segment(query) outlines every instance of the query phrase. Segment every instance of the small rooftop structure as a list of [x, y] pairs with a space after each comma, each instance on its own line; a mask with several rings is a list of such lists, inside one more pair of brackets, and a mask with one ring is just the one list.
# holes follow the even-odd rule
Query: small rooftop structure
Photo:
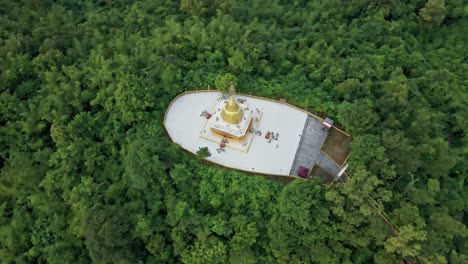
[[345, 172], [347, 169], [349, 165], [347, 164], [345, 164], [337, 174], [334, 179], [336, 181], [338, 181]]
[[309, 168], [308, 168], [301, 166], [300, 166], [298, 170], [298, 176], [302, 178], [307, 178], [309, 173]]
[[328, 117], [326, 117], [322, 124], [323, 124], [323, 127], [327, 129], [329, 129], [333, 126], [334, 120], [333, 120]]

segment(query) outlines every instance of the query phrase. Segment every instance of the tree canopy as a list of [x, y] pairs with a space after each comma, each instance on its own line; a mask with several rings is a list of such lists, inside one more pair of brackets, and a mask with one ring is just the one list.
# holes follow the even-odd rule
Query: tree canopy
[[[68, 1], [0, 0], [0, 258], [3, 263], [393, 263], [466, 263], [468, 259], [468, 220], [467, 149], [468, 109], [466, 44], [467, 6], [462, 0], [360, 1], [162, 0]], [[231, 81], [243, 92], [265, 97], [286, 98], [291, 104], [333, 117], [352, 137], [349, 173], [352, 177], [344, 184], [324, 185], [318, 180], [285, 183], [209, 165], [200, 158], [209, 154], [202, 149], [199, 156], [187, 153], [171, 142], [162, 125], [165, 110], [172, 99], [183, 91], [215, 87], [225, 91]]]

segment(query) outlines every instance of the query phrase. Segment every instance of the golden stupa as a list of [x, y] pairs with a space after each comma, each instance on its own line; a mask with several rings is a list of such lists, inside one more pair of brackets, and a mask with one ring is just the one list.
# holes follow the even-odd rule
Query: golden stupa
[[223, 101], [219, 103], [221, 110], [216, 111], [213, 116], [210, 120], [210, 126], [212, 134], [227, 139], [238, 142], [243, 141], [246, 137], [248, 133], [251, 123], [253, 110], [246, 111], [245, 109], [249, 110], [248, 105], [244, 104], [241, 107], [234, 98], [236, 92], [233, 84], [231, 83], [229, 91], [230, 95], [230, 98], [228, 102]]
[[231, 124], [235, 124], [239, 123], [242, 119], [244, 114], [242, 109], [234, 99], [235, 89], [233, 84], [232, 82], [229, 90], [230, 94], [230, 98], [228, 103], [226, 104], [222, 110], [221, 114], [221, 118], [226, 122]]

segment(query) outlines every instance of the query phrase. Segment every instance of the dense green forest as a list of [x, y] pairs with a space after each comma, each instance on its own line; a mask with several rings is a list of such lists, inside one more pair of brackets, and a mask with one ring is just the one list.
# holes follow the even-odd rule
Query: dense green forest
[[[0, 0], [0, 263], [403, 263], [468, 263], [468, 183], [468, 140], [467, 44], [468, 8], [464, 0], [356, 0], [352, 1], [258, 0], [106, 0], [84, 1]], [[213, 166], [172, 144], [161, 123], [166, 108], [174, 97], [185, 90], [214, 87], [217, 75], [234, 74], [239, 92], [274, 98], [283, 97], [297, 106], [331, 116], [353, 136], [349, 173], [354, 177], [345, 184], [324, 185], [317, 181], [294, 181], [287, 184]], [[396, 229], [391, 229], [382, 219], [385, 214]]]

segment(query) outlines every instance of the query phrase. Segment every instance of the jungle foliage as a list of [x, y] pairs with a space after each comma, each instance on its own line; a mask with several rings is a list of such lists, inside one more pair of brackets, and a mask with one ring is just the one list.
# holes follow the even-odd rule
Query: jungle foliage
[[[466, 29], [468, 25], [466, 2], [461, 0], [419, 0], [403, 1], [361, 0], [353, 1], [173, 0], [20, 1], [0, 0], [0, 258], [2, 263], [290, 263], [438, 263], [468, 263], [468, 251], [467, 122], [468, 114]], [[186, 89], [201, 89], [233, 79], [237, 82], [238, 91], [273, 98], [286, 97], [288, 102], [335, 118], [353, 137], [349, 171], [353, 178], [346, 183], [327, 187], [316, 181], [297, 181], [287, 184], [208, 165], [199, 156], [188, 154], [170, 142], [162, 124], [165, 109], [173, 98]], [[398, 230], [394, 232], [381, 218], [380, 209]]]

